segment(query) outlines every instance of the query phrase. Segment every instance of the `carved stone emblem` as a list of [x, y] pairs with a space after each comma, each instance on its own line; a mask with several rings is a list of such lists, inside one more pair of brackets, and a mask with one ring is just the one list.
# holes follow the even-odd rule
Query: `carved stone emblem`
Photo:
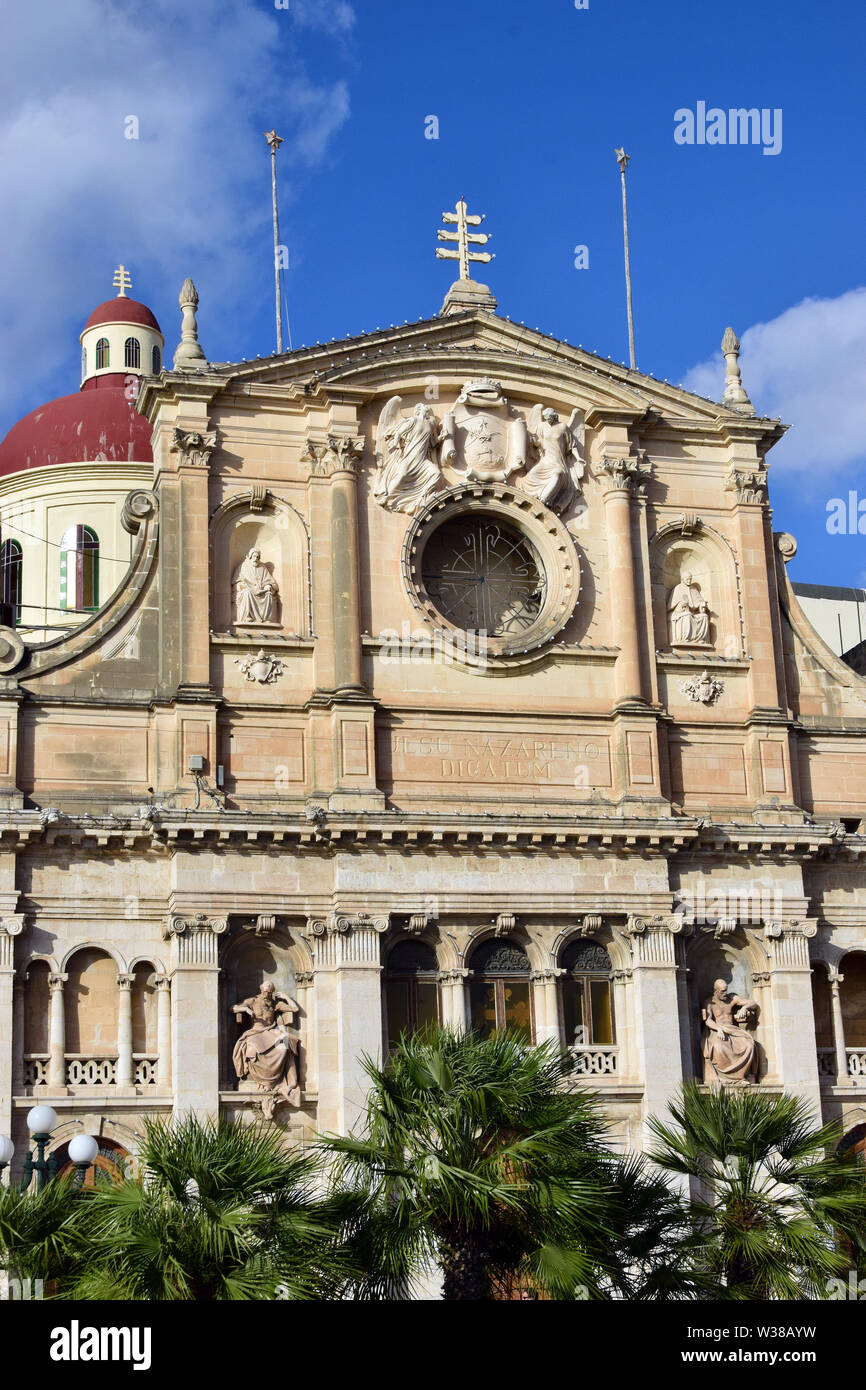
[[682, 692], [693, 702], [700, 702], [711, 706], [719, 699], [725, 688], [725, 683], [720, 679], [710, 677], [706, 670], [698, 677], [682, 682], [681, 687]]
[[444, 443], [442, 454], [443, 462], [465, 467], [467, 479], [483, 482], [503, 482], [526, 465], [528, 446], [528, 434], [525, 420], [509, 403], [499, 382], [485, 378], [465, 383], [453, 409], [446, 414], [443, 421]]
[[257, 654], [243, 659], [237, 657], [235, 661], [248, 682], [257, 682], [262, 684], [273, 683], [284, 673], [285, 667], [281, 659], [266, 654], [261, 648]]
[[214, 430], [206, 434], [196, 431], [186, 431], [175, 427], [172, 438], [172, 450], [180, 454], [184, 462], [196, 467], [207, 468], [211, 455], [216, 447], [218, 440], [218, 431]]

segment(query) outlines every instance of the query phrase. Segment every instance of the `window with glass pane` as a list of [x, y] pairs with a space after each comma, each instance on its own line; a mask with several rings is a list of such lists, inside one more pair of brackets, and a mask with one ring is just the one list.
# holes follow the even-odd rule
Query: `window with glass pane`
[[100, 338], [96, 345], [96, 369], [100, 370], [108, 368], [110, 363], [109, 350], [109, 343], [107, 338]]
[[154, 375], [159, 374], [161, 367], [161, 357], [159, 345], [154, 345], [152, 349], [152, 372]]
[[95, 532], [87, 526], [77, 525], [68, 528], [62, 536], [60, 554], [60, 606], [70, 610], [95, 609], [99, 606], [99, 541]]
[[520, 944], [507, 939], [484, 941], [471, 956], [470, 999], [472, 1026], [484, 1036], [508, 1029], [522, 1033], [529, 1042], [533, 1040], [532, 1004], [529, 959]]
[[4, 620], [16, 626], [21, 620], [22, 550], [20, 544], [13, 540], [6, 540], [0, 548], [0, 570], [2, 570], [2, 598], [5, 614]]
[[412, 1033], [439, 1022], [439, 1000], [438, 965], [435, 953], [425, 942], [405, 941], [397, 944], [390, 952], [387, 963], [385, 983], [387, 1026], [389, 1046], [393, 1047], [403, 1033]]
[[138, 339], [134, 337], [130, 337], [125, 342], [125, 366], [128, 368], [140, 368], [140, 343]]
[[611, 982], [611, 963], [607, 952], [601, 944], [590, 940], [581, 940], [570, 943], [563, 954], [561, 963], [565, 972], [561, 984], [566, 1046], [612, 1046], [615, 1042], [615, 1034]]

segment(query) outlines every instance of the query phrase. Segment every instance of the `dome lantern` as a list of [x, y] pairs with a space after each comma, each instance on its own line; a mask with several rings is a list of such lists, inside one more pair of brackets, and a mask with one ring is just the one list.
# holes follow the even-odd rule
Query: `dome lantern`
[[163, 364], [164, 339], [157, 320], [147, 305], [128, 297], [127, 291], [131, 286], [131, 278], [125, 266], [120, 265], [115, 272], [113, 282], [118, 291], [116, 297], [97, 306], [90, 315], [81, 334], [81, 390], [121, 385], [129, 374], [138, 377], [158, 374]]

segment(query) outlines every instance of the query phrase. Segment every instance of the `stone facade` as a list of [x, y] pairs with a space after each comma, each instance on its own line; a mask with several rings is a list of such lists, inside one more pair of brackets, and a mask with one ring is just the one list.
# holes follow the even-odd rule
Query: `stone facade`
[[82, 1128], [129, 1153], [146, 1114], [252, 1112], [263, 1101], [254, 1081], [236, 1077], [231, 1055], [244, 1026], [232, 1010], [268, 981], [292, 1004], [302, 1098], [273, 1112], [292, 1135], [351, 1127], [366, 1092], [360, 1054], [380, 1054], [397, 1020], [512, 1022], [575, 1047], [577, 1081], [602, 1091], [618, 1142], [640, 1148], [646, 1115], [661, 1110], [684, 1076], [703, 1078], [701, 1011], [719, 978], [756, 1006], [757, 1085], [795, 1091], [850, 1128], [866, 1119], [866, 835], [866, 682], [837, 660], [807, 623], [785, 574], [795, 542], [771, 529], [765, 456], [783, 427], [740, 406], [715, 404], [499, 318], [488, 299], [463, 295], [436, 318], [251, 363], [192, 366], [145, 380], [138, 406], [153, 428], [154, 484], [129, 494], [122, 521], [133, 542], [130, 570], [107, 604], [70, 636], [29, 650], [0, 630], [0, 1126], [24, 1152], [24, 1114], [38, 1095], [59, 1111], [58, 1146]]

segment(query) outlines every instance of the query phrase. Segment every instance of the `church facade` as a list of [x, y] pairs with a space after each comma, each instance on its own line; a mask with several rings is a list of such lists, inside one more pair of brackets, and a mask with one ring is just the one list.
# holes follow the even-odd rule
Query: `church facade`
[[361, 1054], [383, 1055], [390, 1038], [432, 1019], [491, 1030], [510, 1026], [573, 1049], [575, 1083], [600, 1091], [618, 1145], [642, 1148], [646, 1116], [661, 1112], [684, 1078], [794, 1091], [856, 1135], [866, 1107], [866, 683], [828, 649], [807, 622], [785, 573], [796, 542], [772, 526], [766, 458], [784, 427], [757, 414], [741, 381], [735, 335], [725, 333], [725, 398], [717, 404], [506, 320], [487, 289], [462, 276], [435, 317], [250, 363], [210, 364], [197, 340], [194, 286], [181, 292], [185, 328], [173, 368], [144, 376], [136, 407], [151, 436], [153, 478], [129, 491], [120, 510], [132, 560], [108, 601], [61, 637], [25, 642], [13, 624], [0, 629], [0, 1127], [24, 1154], [27, 1110], [41, 1099], [57, 1110], [56, 1152], [81, 1130], [99, 1136], [106, 1162], [133, 1154], [144, 1117], [163, 1113], [266, 1114], [296, 1139], [354, 1124], [366, 1094]]

